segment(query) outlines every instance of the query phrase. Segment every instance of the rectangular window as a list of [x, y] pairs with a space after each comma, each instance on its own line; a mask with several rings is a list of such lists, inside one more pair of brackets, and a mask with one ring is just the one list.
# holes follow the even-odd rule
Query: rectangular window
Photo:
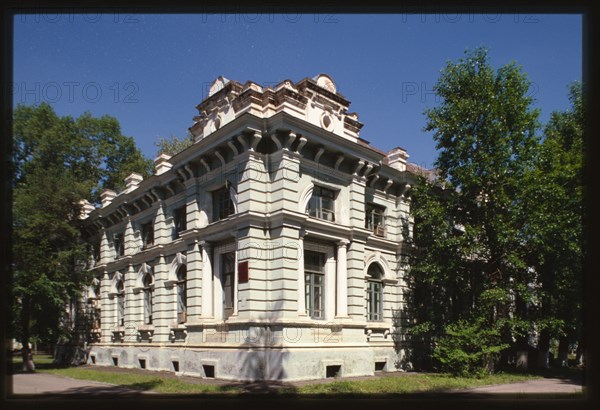
[[181, 232], [187, 230], [187, 222], [186, 207], [182, 205], [182, 207], [175, 209], [173, 217], [174, 219], [174, 234], [173, 236], [175, 240], [180, 237]]
[[152, 310], [153, 306], [152, 290], [149, 288], [145, 288], [144, 291], [144, 324], [151, 325], [153, 321], [153, 314]]
[[125, 294], [123, 285], [123, 281], [120, 281], [117, 287], [118, 292], [117, 297], [117, 322], [118, 326], [124, 326], [125, 316]]
[[324, 279], [326, 255], [322, 253], [305, 250], [304, 255], [305, 281], [305, 293], [307, 314], [314, 319], [323, 319], [324, 293]]
[[92, 253], [94, 262], [97, 263], [100, 261], [101, 255], [101, 248], [100, 243], [97, 242], [92, 245]]
[[311, 216], [333, 222], [335, 221], [335, 192], [332, 190], [318, 186], [314, 186], [312, 196], [309, 201], [307, 208], [307, 213]]
[[178, 323], [185, 323], [187, 320], [187, 269], [186, 265], [182, 265], [178, 270], [177, 275], [178, 280], [177, 285], [177, 313]]
[[383, 290], [382, 283], [378, 281], [368, 281], [367, 300], [367, 315], [368, 321], [381, 321], [383, 317], [382, 312]]
[[216, 221], [227, 218], [230, 215], [234, 213], [234, 208], [231, 199], [228, 187], [224, 186], [224, 187], [212, 192], [213, 208], [213, 222]]
[[371, 230], [375, 235], [380, 236], [385, 236], [385, 209], [384, 207], [372, 204], [367, 204], [366, 209], [366, 213], [365, 228]]
[[226, 319], [233, 314], [234, 306], [234, 285], [235, 263], [235, 252], [229, 252], [221, 255], [221, 278], [223, 290], [224, 319]]
[[113, 241], [115, 252], [115, 257], [120, 257], [124, 256], [125, 252], [124, 234], [122, 233], [117, 233], [119, 234], [115, 234], [114, 239], [114, 243]]
[[145, 249], [153, 245], [154, 243], [154, 230], [153, 221], [152, 223], [151, 221], [143, 224], [142, 223], [141, 230], [143, 249]]

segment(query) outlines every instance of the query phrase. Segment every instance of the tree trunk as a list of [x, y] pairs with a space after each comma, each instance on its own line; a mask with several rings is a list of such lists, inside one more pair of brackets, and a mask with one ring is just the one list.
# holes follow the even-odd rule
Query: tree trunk
[[567, 336], [561, 336], [559, 340], [558, 355], [558, 366], [563, 367], [567, 367], [568, 365], [568, 350], [569, 340]]
[[540, 332], [538, 343], [538, 348], [537, 367], [543, 369], [549, 368], [549, 359], [550, 337], [549, 330], [545, 329]]
[[31, 308], [29, 298], [25, 297], [23, 300], [20, 322], [22, 334], [21, 340], [22, 346], [21, 352], [23, 365], [22, 370], [26, 372], [32, 372], [36, 369], [33, 361], [33, 356], [31, 351], [30, 338], [30, 334], [29, 330], [30, 324]]

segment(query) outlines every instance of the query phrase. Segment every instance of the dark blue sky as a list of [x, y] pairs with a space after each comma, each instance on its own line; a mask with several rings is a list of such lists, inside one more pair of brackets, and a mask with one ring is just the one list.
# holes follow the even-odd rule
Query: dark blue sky
[[357, 112], [364, 125], [361, 136], [383, 151], [400, 145], [409, 151], [411, 161], [431, 167], [436, 155], [432, 134], [421, 131], [426, 122], [422, 110], [437, 103], [431, 90], [445, 61], [459, 59], [467, 48], [488, 47], [492, 63], [496, 68], [513, 60], [521, 65], [533, 83], [531, 93], [542, 112], [541, 120], [546, 122], [551, 111], [568, 109], [567, 84], [582, 79], [582, 17], [578, 15], [521, 14], [419, 14], [367, 15], [271, 14], [239, 13], [224, 15], [35, 14], [15, 16], [14, 49], [14, 102], [30, 104], [45, 101], [53, 105], [58, 114], [77, 116], [87, 110], [96, 115], [110, 114], [119, 120], [124, 134], [134, 137], [145, 155], [153, 159], [156, 153], [155, 141], [161, 136], [184, 136], [196, 113], [195, 106], [204, 98], [211, 83], [219, 75], [242, 82], [251, 80], [263, 85], [273, 85], [285, 79], [296, 81], [322, 73], [332, 76], [340, 92], [352, 102], [350, 110]]

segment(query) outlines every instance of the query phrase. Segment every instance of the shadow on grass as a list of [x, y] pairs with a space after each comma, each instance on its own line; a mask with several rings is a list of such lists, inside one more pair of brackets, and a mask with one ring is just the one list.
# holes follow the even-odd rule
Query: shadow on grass
[[509, 369], [503, 370], [503, 373], [518, 375], [531, 375], [545, 378], [560, 379], [583, 385], [585, 369], [581, 367], [551, 367], [547, 369], [537, 369], [525, 370]]
[[[66, 364], [58, 364], [51, 362], [43, 361], [37, 362], [34, 358], [35, 370], [44, 370], [61, 369], [65, 369], [71, 367], [77, 367]], [[23, 374], [32, 373], [27, 371], [23, 370], [22, 365], [22, 360], [18, 359], [9, 360], [7, 364], [7, 374], [11, 375], [18, 374]]]
[[293, 385], [277, 381], [255, 381], [253, 382], [234, 382], [220, 386], [220, 391], [234, 391], [239, 390], [239, 394], [260, 394], [293, 395], [298, 393], [297, 388]]

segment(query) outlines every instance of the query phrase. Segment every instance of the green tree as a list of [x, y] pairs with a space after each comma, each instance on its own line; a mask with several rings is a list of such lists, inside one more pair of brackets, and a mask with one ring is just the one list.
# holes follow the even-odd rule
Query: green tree
[[533, 98], [529, 95], [530, 81], [516, 64], [510, 63], [495, 70], [489, 62], [486, 50], [480, 48], [466, 53], [464, 57], [455, 62], [448, 62], [433, 89], [441, 100], [439, 105], [425, 111], [427, 119], [426, 131], [432, 131], [438, 153], [435, 165], [439, 178], [433, 185], [424, 179], [414, 188], [412, 210], [415, 221], [415, 243], [418, 249], [407, 280], [412, 289], [411, 301], [415, 307], [414, 315], [421, 327], [429, 330], [420, 335], [434, 339], [442, 334], [449, 324], [475, 317], [480, 308], [478, 301], [485, 291], [502, 292], [491, 312], [490, 322], [512, 317], [511, 321], [502, 321], [504, 327], [500, 331], [503, 341], [510, 342], [513, 336], [517, 336], [520, 349], [526, 349], [527, 307], [533, 297], [528, 286], [534, 279], [527, 263], [523, 227], [528, 218], [523, 199], [523, 180], [535, 167], [539, 139], [536, 134], [539, 112], [532, 108]]
[[168, 155], [173, 156], [187, 148], [193, 145], [194, 140], [192, 135], [188, 131], [188, 135], [184, 138], [180, 138], [174, 135], [169, 138], [159, 138], [155, 145], [158, 149], [157, 155], [163, 154], [163, 153]]
[[[81, 199], [97, 202], [102, 188], [120, 189], [124, 176], [133, 171], [149, 176], [152, 161], [146, 160], [135, 146], [133, 139], [122, 135], [117, 119], [107, 116], [96, 118], [87, 113], [76, 119], [58, 116], [48, 104], [36, 106], [16, 106], [13, 117], [13, 215], [13, 233], [12, 237], [13, 273], [12, 291], [13, 333], [26, 348], [32, 337], [45, 342], [55, 342], [59, 337], [59, 320], [68, 302], [78, 296], [83, 284], [88, 280], [86, 273], [86, 249], [81, 237], [80, 225]], [[27, 352], [24, 348], [24, 363]]]
[[577, 343], [581, 348], [582, 334], [582, 279], [584, 251], [583, 244], [583, 131], [586, 118], [581, 83], [575, 83], [570, 86], [569, 95], [572, 107], [569, 111], [552, 113], [550, 120], [546, 126], [535, 171], [529, 177], [525, 184], [528, 188], [527, 207], [530, 211], [526, 226], [531, 264], [538, 274], [539, 290], [538, 330], [540, 331], [539, 348], [541, 352], [539, 365], [546, 368], [551, 337], [559, 340], [559, 361], [565, 363], [569, 344]]

